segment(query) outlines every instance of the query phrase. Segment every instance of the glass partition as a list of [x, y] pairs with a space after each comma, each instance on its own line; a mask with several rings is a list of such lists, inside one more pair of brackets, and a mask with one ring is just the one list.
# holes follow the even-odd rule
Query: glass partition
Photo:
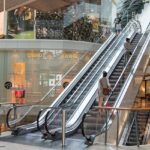
[[41, 39], [62, 39], [82, 41], [99, 42], [103, 43], [107, 38], [110, 34], [113, 21], [112, 12], [116, 6], [112, 1], [106, 0], [98, 0], [100, 1], [94, 0], [80, 0], [79, 2], [75, 2], [70, 6], [56, 10], [52, 12], [44, 12], [30, 8], [26, 6], [22, 6], [8, 12], [7, 19], [7, 38], [11, 39], [34, 39], [32, 38]]
[[[0, 51], [0, 62], [1, 60], [0, 66], [2, 71], [0, 73], [1, 82], [0, 87], [0, 102], [7, 102], [28, 103], [37, 102], [52, 88], [51, 94], [49, 95], [48, 99], [45, 103], [50, 104], [64, 89], [71, 81], [74, 77], [82, 68], [92, 56], [94, 52], [77, 51], [55, 50], [26, 50], [28, 51], [22, 50], [9, 50], [5, 51]], [[12, 89], [5, 89], [4, 84], [8, 81], [12, 82]]]

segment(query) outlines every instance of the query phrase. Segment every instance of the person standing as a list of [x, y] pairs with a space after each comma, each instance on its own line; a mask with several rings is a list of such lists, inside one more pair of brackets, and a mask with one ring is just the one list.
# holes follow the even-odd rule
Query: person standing
[[118, 13], [117, 18], [116, 17], [114, 21], [115, 27], [115, 29], [116, 35], [119, 35], [122, 29], [121, 22], [121, 18]]
[[23, 31], [24, 29], [24, 15], [25, 7], [20, 7], [16, 9], [15, 8], [14, 15], [16, 20], [17, 26], [17, 31]]
[[130, 57], [132, 53], [131, 50], [132, 52], [132, 46], [130, 40], [130, 38], [126, 38], [126, 40], [124, 44], [125, 54], [124, 52], [125, 59], [125, 63], [127, 63], [129, 58], [130, 58]]
[[110, 93], [111, 89], [111, 84], [110, 86], [109, 80], [107, 76], [107, 72], [105, 71], [103, 71], [103, 75], [101, 79], [99, 81], [98, 91], [99, 99], [99, 106], [103, 106], [107, 97]]
[[119, 23], [116, 23], [116, 35], [119, 35], [122, 29], [121, 24], [121, 22], [117, 22]]

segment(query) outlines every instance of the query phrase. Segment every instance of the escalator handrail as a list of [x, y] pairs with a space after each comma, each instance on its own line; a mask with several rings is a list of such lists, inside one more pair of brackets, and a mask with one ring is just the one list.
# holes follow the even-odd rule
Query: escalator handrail
[[12, 129], [12, 128], [9, 123], [9, 117], [7, 116], [9, 116], [11, 111], [12, 111], [13, 108], [10, 108], [7, 113], [6, 118], [6, 124], [8, 128]]
[[[34, 107], [38, 107], [43, 105], [37, 105], [27, 104], [25, 105], [18, 105], [10, 108], [7, 113], [6, 118], [6, 123], [8, 128], [13, 129], [11, 126], [13, 124], [15, 128], [16, 126], [16, 124], [22, 120], [24, 119], [28, 112], [28, 111], [23, 115], [19, 118], [16, 118], [15, 120], [15, 117], [13, 121], [9, 121], [10, 115], [13, 110], [16, 111], [17, 111], [18, 108], [23, 107], [30, 107], [30, 109], [28, 110], [30, 110]], [[54, 109], [59, 109], [59, 107], [47, 107], [41, 110], [51, 109], [49, 108]]]
[[[48, 109], [49, 111], [46, 113], [45, 118], [47, 114], [50, 110], [61, 110], [63, 109], [60, 107], [47, 107], [47, 108], [41, 109], [38, 114], [37, 117], [37, 128], [42, 134], [43, 131], [41, 127], [41, 123], [39, 122], [44, 121], [44, 119], [40, 120], [41, 116], [41, 113], [42, 115], [43, 111], [46, 111]], [[44, 122], [43, 123], [44, 125]]]
[[[73, 106], [74, 104], [74, 102], [71, 103], [67, 104], [69, 103], [65, 103], [64, 105], [61, 105], [62, 109], [66, 109]], [[48, 122], [47, 119], [46, 122]], [[51, 114], [52, 116], [52, 113]], [[46, 125], [45, 124], [45, 126], [46, 126]], [[48, 128], [48, 127], [47, 126], [47, 128]]]
[[[14, 120], [13, 121], [9, 121], [9, 118], [11, 117], [9, 117], [11, 113], [11, 111], [14, 111], [12, 110], [16, 111], [17, 110], [14, 110], [18, 108], [22, 106], [16, 106], [11, 108], [10, 108], [7, 113], [6, 118], [6, 123], [8, 128], [13, 129], [11, 126], [13, 124], [15, 128], [16, 126], [16, 124], [22, 120], [28, 113], [28, 111], [22, 116], [19, 118], [14, 118]], [[31, 106], [29, 110], [33, 109], [32, 108], [32, 106]], [[25, 105], [28, 106], [29, 108], [29, 105]]]
[[[49, 125], [52, 121], [53, 123], [54, 118], [58, 115], [59, 115], [60, 111], [62, 114], [62, 109], [59, 109], [59, 111], [55, 113], [55, 117], [54, 115], [53, 120], [52, 118], [50, 123], [48, 120], [50, 112], [51, 114], [50, 110], [48, 111], [45, 117], [44, 128], [45, 126], [46, 133], [52, 136], [56, 135], [55, 134], [55, 132], [51, 133], [53, 132], [49, 132], [48, 123]], [[54, 128], [53, 130], [55, 130]]]

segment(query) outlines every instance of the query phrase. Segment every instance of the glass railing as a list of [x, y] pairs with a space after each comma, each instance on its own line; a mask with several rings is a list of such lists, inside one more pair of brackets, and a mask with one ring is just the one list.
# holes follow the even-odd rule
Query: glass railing
[[6, 125], [6, 118], [8, 110], [12, 107], [13, 108], [17, 106], [18, 104], [17, 103], [3, 102], [4, 103], [0, 103], [0, 134], [5, 131], [9, 129], [8, 128]]

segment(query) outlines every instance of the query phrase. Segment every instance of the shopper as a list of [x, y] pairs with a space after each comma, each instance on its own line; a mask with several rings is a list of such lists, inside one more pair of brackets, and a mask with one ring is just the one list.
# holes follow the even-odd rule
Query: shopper
[[103, 76], [99, 81], [98, 91], [99, 99], [99, 106], [103, 106], [105, 102], [108, 95], [110, 94], [111, 90], [111, 86], [109, 82], [109, 80], [107, 76], [107, 72], [105, 71], [103, 72]]
[[132, 54], [131, 50], [132, 52], [132, 44], [131, 46], [130, 38], [126, 38], [126, 40], [124, 44], [125, 54], [124, 52], [125, 62], [126, 64], [128, 61], [128, 60]]
[[116, 35], [119, 35], [122, 29], [121, 24], [121, 22], [117, 22], [119, 23], [116, 23]]
[[122, 29], [121, 24], [121, 17], [120, 19], [119, 15], [118, 13], [117, 18], [116, 17], [114, 21], [115, 27], [116, 36], [117, 35], [119, 35]]

